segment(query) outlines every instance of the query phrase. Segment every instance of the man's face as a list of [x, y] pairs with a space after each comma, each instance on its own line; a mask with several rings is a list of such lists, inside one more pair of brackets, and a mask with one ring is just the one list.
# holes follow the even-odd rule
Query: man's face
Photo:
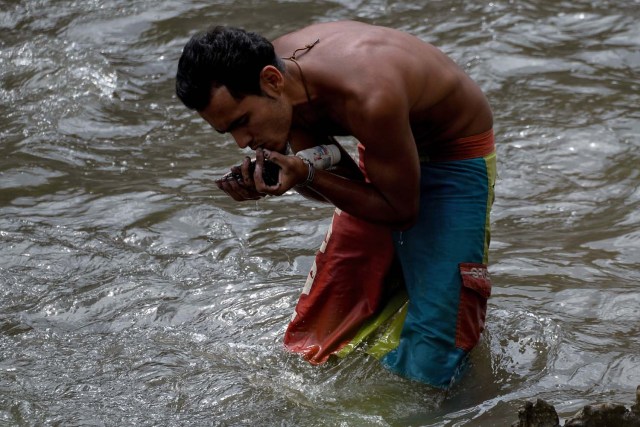
[[289, 137], [291, 122], [291, 109], [282, 97], [275, 97], [248, 95], [240, 99], [235, 99], [224, 86], [213, 88], [209, 105], [199, 113], [203, 119], [209, 123], [219, 133], [230, 133], [240, 148], [248, 147], [255, 151], [259, 146], [273, 151], [284, 152]]

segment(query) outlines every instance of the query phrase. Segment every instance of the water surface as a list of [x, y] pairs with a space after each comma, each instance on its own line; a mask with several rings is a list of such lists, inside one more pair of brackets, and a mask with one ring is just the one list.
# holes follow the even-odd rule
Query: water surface
[[[639, 1], [504, 1], [500, 2], [344, 0], [328, 1], [34, 1], [0, 1], [0, 425], [317, 425], [373, 426], [510, 425], [523, 401], [546, 398], [566, 417], [592, 401], [632, 402], [640, 377], [640, 189], [640, 31]], [[190, 35], [212, 24], [238, 25], [274, 37], [312, 22], [353, 19], [407, 30], [445, 50], [483, 87], [494, 108], [500, 168], [492, 221], [491, 269], [494, 285], [487, 330], [464, 381], [445, 395], [392, 375], [362, 354], [314, 368], [282, 349], [282, 336], [333, 210], [293, 194], [239, 205], [218, 192], [212, 181], [244, 155], [228, 137], [218, 135], [173, 96], [176, 61]]]

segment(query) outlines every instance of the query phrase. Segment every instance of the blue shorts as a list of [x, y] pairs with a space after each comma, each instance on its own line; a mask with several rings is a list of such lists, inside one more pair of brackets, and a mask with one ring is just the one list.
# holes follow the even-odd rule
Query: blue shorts
[[[493, 202], [496, 165], [493, 131], [456, 140], [429, 152], [430, 158], [421, 160], [421, 189], [419, 219], [416, 225], [407, 231], [393, 233], [387, 227], [366, 222], [337, 209], [307, 279], [284, 339], [286, 349], [303, 355], [312, 364], [324, 363], [333, 355], [344, 358], [358, 347], [378, 359], [392, 371], [409, 378], [444, 388], [456, 379], [467, 353], [478, 343], [485, 321], [487, 302], [491, 288], [486, 266], [490, 235], [489, 214]], [[365, 147], [359, 145], [360, 159]]]
[[418, 224], [406, 231], [393, 233], [394, 244], [401, 266], [409, 301], [397, 346], [382, 357], [381, 361], [388, 369], [405, 377], [427, 383], [437, 387], [448, 387], [456, 378], [467, 354], [477, 343], [484, 326], [487, 303], [491, 287], [486, 268], [490, 235], [489, 213], [493, 202], [496, 171], [496, 156], [494, 152], [484, 157], [450, 161], [426, 162], [421, 164], [421, 194]]

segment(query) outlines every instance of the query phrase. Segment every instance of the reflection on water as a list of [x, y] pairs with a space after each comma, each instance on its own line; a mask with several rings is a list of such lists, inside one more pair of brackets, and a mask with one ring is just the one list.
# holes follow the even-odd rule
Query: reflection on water
[[[509, 425], [523, 399], [547, 398], [567, 415], [594, 399], [631, 402], [640, 378], [638, 333], [640, 261], [640, 150], [640, 33], [637, 1], [599, 2], [420, 2], [375, 0], [319, 2], [302, 1], [128, 2], [41, 1], [5, 2], [0, 13], [0, 403], [0, 425], [37, 425], [136, 424], [305, 425], [312, 419], [323, 425]], [[274, 37], [308, 23], [347, 18], [401, 28], [439, 46], [468, 71], [487, 93], [494, 108], [499, 149], [499, 178], [493, 218], [492, 271], [495, 288], [490, 303], [489, 324], [482, 345], [472, 355], [470, 373], [446, 396], [391, 375], [362, 354], [315, 368], [282, 350], [281, 337], [333, 210], [292, 195], [239, 205], [220, 194], [211, 182], [243, 155], [232, 142], [215, 134], [175, 99], [173, 89], [176, 61], [189, 35], [213, 23], [239, 25]]]

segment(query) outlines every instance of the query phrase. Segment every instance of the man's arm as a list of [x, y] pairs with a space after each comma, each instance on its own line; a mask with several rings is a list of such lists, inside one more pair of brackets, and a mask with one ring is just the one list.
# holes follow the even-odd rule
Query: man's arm
[[[355, 161], [336, 139], [330, 136], [310, 134], [300, 129], [297, 129], [291, 132], [290, 141], [291, 147], [294, 153], [320, 145], [336, 145], [340, 151], [340, 161], [330, 171], [330, 173], [350, 179], [358, 181], [364, 181], [364, 176]], [[296, 186], [293, 189], [303, 196], [307, 198], [326, 203], [330, 201], [310, 187]]]
[[[379, 90], [377, 94], [371, 94], [366, 102], [354, 101], [347, 106], [349, 113], [348, 124], [354, 136], [365, 146], [364, 165], [371, 183], [349, 179], [324, 171], [316, 171], [314, 179], [310, 187], [316, 192], [340, 209], [362, 219], [400, 229], [408, 228], [416, 221], [419, 203], [419, 160], [409, 121], [409, 108], [406, 99], [399, 90]], [[256, 187], [258, 191], [276, 195], [280, 195], [290, 188], [306, 180], [308, 168], [300, 159], [284, 156], [277, 153], [266, 152], [270, 160], [282, 167], [281, 182], [278, 186], [266, 186], [262, 180], [256, 178]], [[258, 165], [262, 161], [264, 154], [261, 150], [257, 153]]]
[[[341, 154], [339, 162], [331, 168], [330, 173], [357, 181], [364, 181], [364, 176], [355, 161], [344, 148], [332, 137], [325, 135], [318, 135], [310, 134], [301, 130], [291, 131], [291, 148], [295, 152], [321, 145], [333, 145], [337, 146]], [[217, 186], [237, 201], [255, 200], [262, 198], [266, 194], [256, 191], [254, 180], [254, 175], [250, 173], [249, 164], [252, 160], [246, 156], [242, 164], [232, 167], [230, 172], [216, 181]], [[303, 196], [307, 198], [326, 203], [330, 202], [310, 187], [302, 186], [294, 186], [293, 189]], [[258, 172], [253, 173], [262, 176], [262, 168], [258, 168]]]

